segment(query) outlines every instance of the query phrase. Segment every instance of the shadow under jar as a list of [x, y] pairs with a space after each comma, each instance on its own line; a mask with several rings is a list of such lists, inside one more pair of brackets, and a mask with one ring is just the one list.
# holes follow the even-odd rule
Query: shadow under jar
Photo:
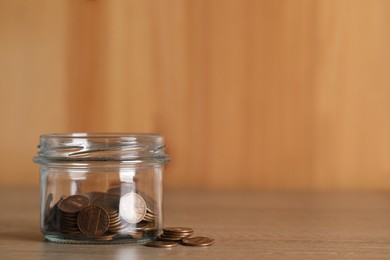
[[41, 135], [38, 154], [33, 160], [40, 165], [40, 178], [41, 230], [47, 240], [62, 243], [77, 243], [81, 244], [102, 243], [141, 243], [155, 239], [162, 228], [163, 223], [162, 212], [162, 183], [164, 164], [170, 160], [165, 151], [165, 146], [163, 136], [156, 134], [96, 133], [71, 133]]

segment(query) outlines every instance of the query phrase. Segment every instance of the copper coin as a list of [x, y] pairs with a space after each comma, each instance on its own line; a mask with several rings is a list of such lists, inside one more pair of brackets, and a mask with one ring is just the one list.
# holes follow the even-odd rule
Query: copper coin
[[164, 233], [175, 233], [173, 234], [180, 233], [193, 233], [193, 229], [192, 228], [184, 227], [166, 227], [168, 228], [163, 228]]
[[50, 210], [50, 206], [53, 200], [53, 195], [54, 194], [50, 193], [47, 198], [46, 200], [45, 209], [45, 213], [44, 211], [45, 217], [46, 218], [47, 218], [49, 214]]
[[97, 206], [92, 205], [85, 208], [79, 213], [77, 221], [78, 226], [81, 232], [88, 237], [95, 238], [100, 236], [104, 234], [108, 230], [109, 224], [109, 218], [108, 214], [104, 208]]
[[185, 236], [183, 237], [191, 235], [195, 232], [169, 232], [165, 231], [163, 232], [165, 235], [176, 236]]
[[107, 230], [114, 233], [119, 233], [123, 231], [126, 227], [127, 226], [118, 226], [120, 227], [115, 227], [111, 228], [111, 227]]
[[121, 229], [125, 227], [127, 227], [128, 224], [126, 223], [122, 223], [120, 222], [119, 224], [113, 225], [110, 224], [109, 227], [109, 229]]
[[171, 238], [178, 238], [183, 239], [191, 236], [192, 234], [193, 233], [187, 234], [184, 235], [184, 234], [177, 235], [173, 234], [168, 234], [164, 233], [162, 234], [164, 237]]
[[200, 247], [212, 245], [214, 243], [214, 239], [213, 239], [206, 237], [193, 237], [189, 238], [186, 238], [182, 240], [183, 244], [189, 246], [200, 246]]
[[171, 248], [177, 246], [178, 244], [177, 242], [169, 241], [150, 241], [145, 244], [145, 246], [151, 247], [166, 248]]
[[135, 187], [134, 183], [123, 183], [123, 184], [116, 186], [114, 186], [108, 189], [106, 193], [113, 194], [120, 196], [130, 192], [134, 192], [135, 191]]
[[65, 213], [72, 214], [80, 212], [81, 210], [87, 206], [88, 206], [90, 201], [88, 197], [81, 195], [73, 195], [66, 198], [59, 203], [58, 207], [60, 211]]
[[106, 191], [108, 192], [106, 193], [113, 194], [120, 196], [121, 194], [121, 187], [119, 186], [114, 186], [110, 188]]
[[109, 223], [110, 228], [112, 226], [118, 226], [122, 224], [122, 221], [120, 219], [113, 221], [110, 219], [110, 225]]
[[154, 222], [149, 222], [147, 227], [144, 228], [145, 231], [156, 230], [157, 228], [157, 227]]
[[157, 237], [157, 239], [161, 241], [179, 241], [183, 240], [183, 238], [177, 237], [170, 237], [164, 236], [163, 234]]
[[97, 238], [95, 238], [96, 240], [109, 241], [114, 239], [114, 237], [118, 234], [112, 233], [105, 233], [105, 234]]
[[102, 192], [92, 191], [93, 192], [88, 192], [83, 195], [87, 196], [90, 200], [90, 204], [93, 204], [95, 200], [99, 198], [100, 197], [106, 193]]
[[131, 232], [127, 235], [129, 236], [136, 239], [139, 239], [143, 237], [143, 232]]
[[118, 214], [119, 208], [120, 197], [118, 195], [105, 193], [101, 195], [96, 199], [94, 200], [93, 205], [95, 205], [103, 207], [109, 214], [109, 215], [113, 216]]
[[51, 231], [56, 230], [58, 231], [59, 227], [59, 215], [58, 205], [63, 198], [60, 198], [60, 200], [56, 202], [52, 208], [51, 208], [47, 219], [45, 222], [49, 231], [50, 229]]

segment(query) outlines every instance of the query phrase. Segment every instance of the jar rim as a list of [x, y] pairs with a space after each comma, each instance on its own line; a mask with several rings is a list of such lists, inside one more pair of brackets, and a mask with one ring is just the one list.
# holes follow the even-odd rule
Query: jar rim
[[100, 132], [95, 133], [57, 133], [45, 134], [40, 136], [40, 143], [38, 146], [38, 155], [35, 161], [40, 162], [51, 160], [112, 160], [116, 161], [133, 160], [148, 160], [155, 159], [159, 161], [166, 161], [170, 160], [165, 151], [164, 139], [162, 135], [154, 133], [134, 133], [118, 132], [106, 133]]
[[132, 138], [141, 137], [145, 138], [146, 137], [155, 138], [162, 137], [161, 134], [155, 133], [141, 133], [119, 132], [76, 132], [74, 133], [55, 133], [45, 134], [41, 135], [41, 139], [42, 137], [49, 138]]

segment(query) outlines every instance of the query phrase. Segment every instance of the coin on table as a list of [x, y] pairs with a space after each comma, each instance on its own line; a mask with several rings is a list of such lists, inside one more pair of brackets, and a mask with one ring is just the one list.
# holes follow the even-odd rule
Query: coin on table
[[167, 233], [163, 232], [163, 234], [165, 237], [169, 237], [182, 238], [182, 239], [188, 237], [189, 237], [194, 233], [182, 233], [178, 234], [180, 233], [175, 234]]
[[70, 214], [74, 214], [79, 212], [84, 208], [89, 205], [90, 201], [88, 197], [81, 195], [74, 195], [67, 197], [59, 203], [58, 207], [60, 211], [66, 213]]
[[145, 202], [141, 196], [134, 192], [130, 192], [121, 197], [120, 202], [119, 209], [119, 213], [122, 218], [127, 222], [133, 224], [140, 222], [144, 217], [146, 213], [147, 208]]
[[79, 228], [82, 233], [88, 237], [95, 238], [101, 236], [108, 230], [109, 226], [109, 216], [107, 212], [101, 207], [92, 205], [94, 206], [89, 206], [83, 209], [79, 214], [77, 219], [77, 223]]
[[157, 236], [157, 239], [160, 241], [180, 241], [184, 239], [181, 237], [174, 237], [164, 236], [164, 234]]
[[182, 240], [183, 244], [189, 246], [200, 246], [200, 247], [212, 245], [214, 243], [214, 239], [213, 239], [206, 237], [193, 237], [189, 238], [186, 238]]
[[177, 246], [178, 244], [177, 242], [169, 241], [150, 241], [145, 244], [145, 246], [151, 247], [166, 248], [171, 248]]
[[177, 234], [185, 233], [186, 234], [192, 233], [194, 232], [192, 228], [184, 227], [165, 227], [167, 228], [163, 228], [164, 233]]

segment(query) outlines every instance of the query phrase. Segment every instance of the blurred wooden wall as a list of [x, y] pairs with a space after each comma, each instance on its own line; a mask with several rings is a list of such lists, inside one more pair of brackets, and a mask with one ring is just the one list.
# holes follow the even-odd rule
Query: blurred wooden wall
[[172, 161], [168, 166], [165, 181], [166, 188], [193, 188], [238, 189], [253, 188], [276, 189], [390, 189], [390, 0], [125, 0], [121, 1], [85, 0], [54, 1], [48, 0], [0, 0], [0, 122], [1, 158], [0, 185], [38, 185], [38, 168], [32, 162], [40, 134], [52, 132], [105, 131], [158, 132], [165, 135]]

